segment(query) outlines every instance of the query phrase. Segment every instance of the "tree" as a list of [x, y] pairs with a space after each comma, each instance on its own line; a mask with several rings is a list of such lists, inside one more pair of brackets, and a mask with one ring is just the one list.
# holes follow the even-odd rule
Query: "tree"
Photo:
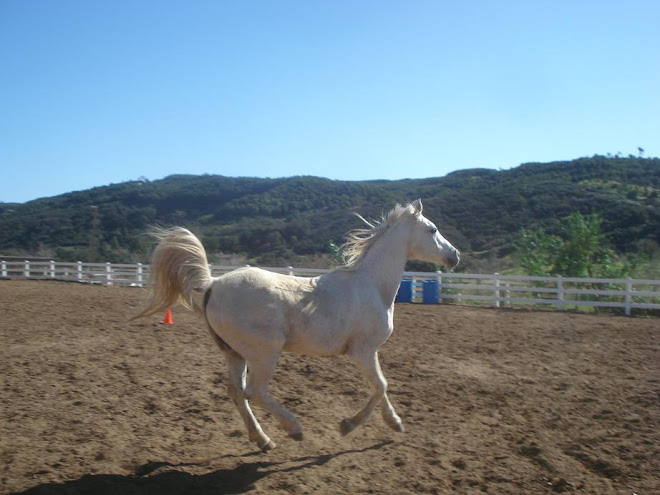
[[573, 212], [566, 220], [566, 226], [561, 237], [548, 234], [541, 228], [534, 230], [521, 230], [517, 246], [517, 251], [520, 266], [530, 275], [536, 276], [559, 275], [573, 277], [620, 277], [629, 274], [631, 266], [618, 259], [613, 250], [608, 247], [605, 241], [605, 237], [601, 231], [602, 218], [594, 214], [585, 216], [578, 212]]
[[577, 277], [594, 277], [601, 271], [603, 263], [609, 261], [613, 254], [602, 242], [604, 237], [601, 231], [602, 219], [597, 215], [584, 216], [578, 212], [574, 212], [568, 217], [564, 240], [559, 244], [553, 268], [554, 274]]
[[546, 233], [541, 227], [535, 230], [521, 229], [516, 249], [520, 265], [528, 275], [537, 276], [550, 276], [555, 263], [555, 257], [560, 244], [562, 242], [560, 238]]
[[327, 244], [327, 250], [329, 254], [331, 260], [337, 265], [342, 265], [344, 262], [344, 260], [342, 252], [341, 247], [337, 245], [334, 241], [330, 240]]

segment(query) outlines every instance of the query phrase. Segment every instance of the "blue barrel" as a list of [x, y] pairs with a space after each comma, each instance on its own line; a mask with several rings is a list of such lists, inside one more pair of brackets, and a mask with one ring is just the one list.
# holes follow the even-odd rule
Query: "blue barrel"
[[423, 304], [437, 304], [439, 299], [438, 282], [435, 280], [424, 280], [423, 283]]
[[395, 302], [406, 303], [411, 303], [413, 295], [413, 285], [412, 280], [402, 280], [399, 287], [396, 298], [395, 297]]

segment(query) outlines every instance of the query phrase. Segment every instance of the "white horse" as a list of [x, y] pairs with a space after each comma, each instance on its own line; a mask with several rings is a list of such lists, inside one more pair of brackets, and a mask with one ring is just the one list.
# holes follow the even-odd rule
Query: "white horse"
[[[397, 205], [379, 222], [351, 232], [345, 245], [346, 265], [315, 278], [292, 277], [250, 267], [242, 268], [212, 279], [203, 245], [190, 231], [179, 227], [158, 231], [155, 235], [160, 241], [153, 254], [151, 269], [152, 296], [147, 308], [134, 318], [161, 312], [177, 303], [199, 310], [205, 317], [212, 337], [226, 356], [228, 363], [228, 395], [233, 399], [248, 431], [249, 439], [265, 451], [275, 448], [275, 443], [265, 434], [251, 410], [248, 401], [252, 401], [273, 415], [292, 439], [302, 440], [302, 429], [296, 417], [269, 395], [268, 386], [282, 351], [310, 355], [347, 355], [358, 367], [374, 391], [364, 408], [352, 417], [343, 420], [340, 425], [341, 434], [346, 435], [367, 420], [375, 408], [380, 405], [383, 419], [394, 431], [403, 431], [403, 427], [386, 394], [387, 384], [379, 364], [377, 351], [393, 332], [394, 302], [407, 259], [419, 259], [452, 268], [459, 263], [459, 253], [439, 232], [435, 225], [422, 215], [422, 202], [418, 200], [406, 206]], [[203, 305], [195, 304], [193, 292], [204, 292]]]

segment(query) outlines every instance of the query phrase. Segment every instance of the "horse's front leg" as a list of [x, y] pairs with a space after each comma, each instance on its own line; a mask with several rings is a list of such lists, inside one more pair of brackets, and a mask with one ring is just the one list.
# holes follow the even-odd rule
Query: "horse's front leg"
[[403, 431], [403, 427], [400, 419], [394, 410], [386, 395], [387, 387], [387, 383], [382, 373], [376, 351], [372, 351], [363, 353], [359, 352], [348, 353], [350, 358], [354, 361], [356, 365], [362, 372], [365, 378], [373, 389], [373, 393], [365, 407], [354, 416], [343, 420], [340, 425], [340, 431], [342, 435], [346, 435], [365, 422], [370, 416], [375, 408], [381, 403], [382, 413], [384, 419], [389, 426], [397, 431]]

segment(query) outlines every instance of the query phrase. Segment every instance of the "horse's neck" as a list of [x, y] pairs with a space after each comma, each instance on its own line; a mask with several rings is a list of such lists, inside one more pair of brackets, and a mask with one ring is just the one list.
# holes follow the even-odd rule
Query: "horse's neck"
[[393, 303], [400, 283], [407, 259], [407, 238], [404, 231], [405, 227], [400, 225], [392, 228], [368, 250], [356, 271], [362, 273], [370, 282], [375, 285], [385, 305], [389, 306]]

